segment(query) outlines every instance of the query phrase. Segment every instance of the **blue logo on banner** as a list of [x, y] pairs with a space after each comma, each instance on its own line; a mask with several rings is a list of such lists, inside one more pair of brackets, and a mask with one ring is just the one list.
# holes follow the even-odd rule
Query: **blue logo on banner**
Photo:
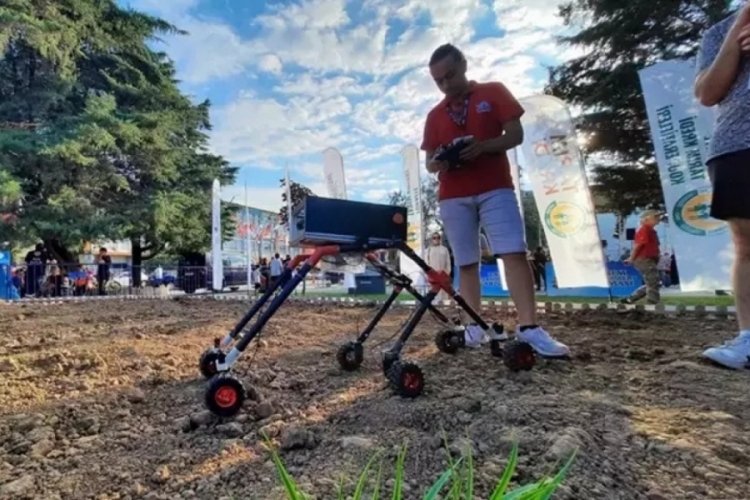
[[15, 300], [19, 298], [16, 290], [12, 282], [12, 278], [10, 266], [11, 262], [11, 255], [9, 251], [0, 251], [0, 300]]
[[[644, 283], [637, 270], [631, 266], [618, 262], [608, 262], [607, 266], [611, 288], [595, 287], [559, 288], [556, 284], [554, 269], [552, 264], [547, 264], [546, 270], [547, 286], [547, 297], [559, 297], [563, 296], [570, 297], [608, 298], [611, 294], [614, 299], [629, 296]], [[480, 269], [481, 291], [482, 297], [508, 297], [509, 293], [501, 284], [498, 267], [492, 264], [481, 264]], [[460, 290], [458, 271], [454, 278], [454, 287]]]
[[547, 264], [546, 270], [547, 284], [547, 295], [552, 297], [557, 296], [594, 297], [609, 297], [610, 291], [612, 296], [617, 298], [629, 296], [644, 283], [637, 270], [633, 267], [620, 262], [609, 261], [607, 266], [610, 284], [610, 289], [603, 287], [558, 288], [556, 282], [554, 270], [552, 264]]

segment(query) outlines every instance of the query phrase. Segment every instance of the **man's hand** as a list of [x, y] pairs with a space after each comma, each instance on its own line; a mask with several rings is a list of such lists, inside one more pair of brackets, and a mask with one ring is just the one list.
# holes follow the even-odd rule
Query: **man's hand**
[[739, 45], [741, 51], [745, 53], [750, 52], [750, 24], [744, 26], [737, 36], [737, 41]]
[[735, 28], [744, 28], [750, 25], [750, 2], [746, 2], [744, 6], [740, 9], [735, 20], [734, 25]]
[[449, 166], [448, 162], [444, 161], [436, 160], [428, 160], [427, 168], [428, 172], [433, 173], [439, 173], [448, 170]]
[[471, 143], [462, 150], [459, 155], [460, 162], [468, 162], [472, 161], [478, 157], [486, 152], [485, 143], [474, 139]]
[[633, 260], [631, 257], [629, 257], [625, 259], [624, 258], [623, 263], [628, 264], [632, 264]]

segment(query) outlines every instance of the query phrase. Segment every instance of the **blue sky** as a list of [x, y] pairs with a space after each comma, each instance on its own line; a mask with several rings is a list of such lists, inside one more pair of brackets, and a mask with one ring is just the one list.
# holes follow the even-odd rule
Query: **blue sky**
[[182, 90], [196, 100], [211, 99], [211, 149], [241, 169], [235, 185], [223, 187], [223, 198], [244, 202], [246, 184], [250, 205], [276, 211], [281, 203], [279, 181], [287, 164], [292, 179], [311, 187], [316, 194], [327, 195], [323, 179], [322, 152], [326, 147], [338, 147], [344, 159], [348, 196], [353, 199], [380, 202], [403, 184], [400, 150], [408, 143], [419, 145], [425, 114], [441, 98], [427, 71], [426, 62], [434, 48], [447, 41], [458, 45], [468, 56], [470, 77], [480, 81], [501, 80], [520, 98], [540, 91], [546, 79], [546, 68], [574, 55], [569, 48], [556, 45], [555, 37], [563, 29], [553, 0], [300, 0], [119, 0], [120, 4], [164, 18], [189, 34], [167, 37], [154, 45], [175, 60]]

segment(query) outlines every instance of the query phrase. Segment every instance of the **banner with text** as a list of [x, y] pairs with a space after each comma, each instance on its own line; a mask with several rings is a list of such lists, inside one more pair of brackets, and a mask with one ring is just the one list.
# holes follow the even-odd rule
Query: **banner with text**
[[329, 197], [339, 199], [347, 199], [346, 185], [343, 160], [342, 156], [336, 148], [329, 147], [323, 151], [324, 175]]
[[711, 187], [706, 168], [707, 148], [713, 128], [712, 111], [698, 103], [693, 96], [695, 61], [668, 60], [648, 67], [639, 72], [669, 220], [669, 237], [673, 246], [680, 277], [680, 286], [683, 291], [699, 291], [731, 288], [730, 274], [733, 257], [732, 245], [727, 224], [710, 217]]
[[560, 287], [600, 286], [609, 287], [608, 276], [593, 204], [587, 182], [582, 155], [578, 146], [576, 132], [569, 110], [564, 102], [552, 96], [540, 95], [523, 99], [521, 103], [527, 112], [522, 119], [525, 138], [522, 148], [524, 173], [528, 176], [543, 225], [552, 260], [557, 270], [556, 278]]
[[221, 188], [219, 179], [214, 179], [212, 186], [212, 248], [211, 252], [212, 268], [212, 273], [213, 277], [212, 282], [214, 291], [220, 291], [222, 288], [222, 280], [216, 278], [223, 276], [222, 245], [221, 220]]
[[[424, 226], [423, 221], [420, 164], [420, 155], [418, 147], [414, 145], [406, 145], [401, 152], [409, 204], [407, 242], [412, 249], [422, 257], [424, 254]], [[424, 286], [425, 282], [422, 270], [410, 259], [400, 252], [399, 260], [402, 273], [410, 277], [418, 287]]]
[[[521, 185], [521, 175], [517, 148], [514, 148], [508, 152], [508, 158], [510, 166], [510, 171], [516, 197], [522, 219], [525, 221], [524, 206], [523, 208]], [[504, 265], [502, 259], [497, 259], [496, 261], [498, 274], [501, 286], [507, 290], [508, 287], [505, 272]], [[524, 240], [526, 228], [524, 222]]]
[[[338, 199], [347, 199], [344, 165], [342, 156], [336, 148], [330, 147], [323, 151], [324, 175], [328, 193], [328, 197]], [[365, 268], [364, 264], [354, 266], [344, 265], [341, 260], [337, 270], [344, 272], [344, 284], [347, 289], [352, 289], [356, 287], [355, 273], [359, 272], [363, 272]], [[323, 264], [322, 269], [328, 268]]]

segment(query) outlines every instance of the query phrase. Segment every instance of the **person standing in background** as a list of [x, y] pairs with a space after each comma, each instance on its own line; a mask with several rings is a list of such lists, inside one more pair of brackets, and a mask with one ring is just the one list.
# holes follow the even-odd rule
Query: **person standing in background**
[[[451, 274], [451, 261], [449, 251], [442, 243], [442, 236], [437, 232], [432, 235], [430, 244], [425, 251], [425, 260], [430, 267], [437, 271], [442, 271], [449, 275]], [[440, 290], [436, 298], [440, 302], [451, 299], [444, 290]]]
[[671, 277], [670, 273], [671, 265], [671, 256], [669, 252], [663, 252], [660, 258], [658, 265], [658, 269], [660, 276], [661, 283], [663, 287], [668, 288], [671, 286]]
[[106, 248], [105, 247], [101, 247], [97, 255], [95, 260], [97, 264], [97, 274], [98, 294], [102, 296], [106, 294], [106, 285], [110, 278], [111, 259]]
[[639, 288], [629, 297], [622, 300], [623, 303], [632, 304], [646, 296], [648, 304], [656, 304], [660, 302], [660, 275], [657, 267], [660, 256], [658, 235], [655, 228], [660, 222], [661, 215], [658, 211], [648, 210], [641, 215], [641, 225], [636, 233], [632, 250], [629, 258], [625, 262], [633, 265], [643, 277], [644, 285]]
[[270, 272], [271, 286], [274, 286], [283, 273], [283, 264], [280, 258], [280, 254], [277, 252], [270, 262]]
[[32, 251], [28, 252], [25, 258], [26, 268], [25, 284], [26, 286], [26, 295], [30, 297], [35, 297], [39, 294], [42, 281], [45, 275], [47, 260], [48, 262], [48, 255], [43, 244], [39, 242]]
[[[536, 274], [537, 291], [547, 290], [546, 273], [546, 265], [549, 260], [546, 251], [542, 246], [538, 246], [534, 253], [535, 274]], [[544, 284], [542, 289], [542, 283]]]

